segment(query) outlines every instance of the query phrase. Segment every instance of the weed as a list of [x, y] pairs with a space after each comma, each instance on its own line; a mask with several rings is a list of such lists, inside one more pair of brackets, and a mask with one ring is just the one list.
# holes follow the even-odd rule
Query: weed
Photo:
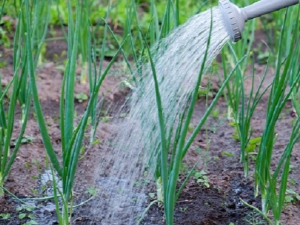
[[250, 212], [250, 214], [249, 212], [244, 220], [246, 222], [250, 224], [251, 225], [265, 225], [266, 223], [266, 222], [259, 213], [255, 212]]
[[40, 193], [39, 192], [37, 189], [31, 188], [31, 191], [34, 196], [36, 196]]
[[87, 189], [86, 193], [91, 194], [89, 195], [95, 196], [98, 192], [99, 190], [96, 188], [91, 186]]
[[298, 182], [293, 178], [291, 178], [290, 181], [289, 181], [291, 186], [298, 184]]
[[195, 171], [194, 173], [194, 177], [196, 181], [199, 185], [204, 186], [208, 188], [210, 187], [209, 180], [208, 182], [208, 177], [206, 172], [202, 170], [203, 171]]
[[34, 220], [32, 219], [23, 224], [24, 225], [38, 225], [38, 223]]
[[156, 196], [155, 193], [150, 193], [148, 194], [150, 198], [151, 199], [155, 199]]
[[92, 144], [93, 145], [97, 145], [102, 141], [99, 139], [97, 139], [93, 141]]
[[104, 123], [108, 123], [110, 118], [111, 117], [106, 116], [101, 118]]
[[11, 217], [10, 213], [1, 213], [0, 215], [3, 220], [7, 220]]
[[180, 207], [179, 211], [180, 210], [182, 212], [186, 212], [188, 208], [189, 207]]
[[81, 92], [77, 94], [76, 93], [75, 97], [78, 101], [80, 103], [84, 101], [88, 100], [88, 96], [84, 93]]
[[224, 151], [222, 152], [221, 153], [221, 154], [227, 157], [231, 157], [235, 156], [231, 153]]
[[39, 173], [41, 174], [42, 172], [41, 166], [38, 160], [34, 158], [30, 161], [36, 166], [36, 167]]
[[213, 110], [211, 116], [212, 114], [212, 118], [217, 119], [219, 116], [219, 109], [217, 106], [217, 108]]
[[287, 189], [286, 191], [285, 202], [287, 203], [291, 203], [295, 204], [298, 201], [300, 201], [300, 195], [293, 190], [291, 189]]
[[26, 224], [25, 222], [24, 224], [29, 225], [34, 225], [39, 224], [35, 221], [35, 217], [32, 213], [35, 208], [35, 206], [24, 204], [22, 204], [16, 208], [16, 210], [18, 213], [18, 218], [21, 220], [27, 220]]

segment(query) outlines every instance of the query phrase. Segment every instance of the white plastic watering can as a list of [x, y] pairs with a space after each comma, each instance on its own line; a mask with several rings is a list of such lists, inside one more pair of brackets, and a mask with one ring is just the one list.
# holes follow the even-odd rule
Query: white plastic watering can
[[249, 20], [271, 12], [277, 11], [277, 10], [291, 6], [299, 3], [299, 0], [262, 0], [255, 3], [249, 6], [242, 8], [240, 8], [228, 0], [219, 0], [219, 6], [222, 12], [224, 19], [225, 24], [228, 31], [232, 40], [236, 42], [242, 38], [241, 34], [244, 28], [244, 23]]

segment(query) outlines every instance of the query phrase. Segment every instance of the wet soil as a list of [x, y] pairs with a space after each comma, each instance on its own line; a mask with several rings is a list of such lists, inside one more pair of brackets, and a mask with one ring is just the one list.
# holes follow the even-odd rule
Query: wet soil
[[[251, 204], [255, 204], [259, 202], [259, 198], [253, 198], [253, 189], [250, 182], [240, 177], [238, 180], [232, 180], [231, 185], [232, 190], [226, 193], [220, 189], [203, 187], [194, 181], [190, 181], [182, 193], [176, 205], [174, 223], [179, 225], [183, 224], [200, 225], [227, 225], [231, 223], [238, 224], [247, 224], [249, 209], [238, 200], [242, 195], [245, 201]], [[165, 224], [162, 208], [154, 207], [149, 210], [148, 215], [144, 220], [143, 224], [154, 224], [161, 225]], [[257, 214], [256, 217], [263, 221]]]
[[[227, 106], [225, 100], [221, 98], [216, 108], [220, 111], [215, 118], [210, 117], [205, 126], [199, 133], [185, 159], [185, 167], [190, 168], [202, 156], [202, 160], [197, 167], [198, 171], [204, 170], [207, 174], [209, 188], [192, 177], [182, 192], [175, 209], [175, 225], [195, 224], [199, 225], [258, 224], [267, 224], [260, 215], [244, 205], [240, 199], [256, 207], [260, 208], [260, 197], [254, 198], [253, 181], [252, 177], [254, 161], [251, 161], [249, 178], [245, 179], [242, 165], [239, 161], [239, 143], [233, 138], [234, 128], [229, 125], [227, 117]], [[30, 221], [29, 215], [33, 213], [40, 225], [57, 224], [53, 202], [45, 200], [31, 203], [37, 207], [32, 213], [23, 208], [19, 212], [17, 209], [23, 204], [14, 197], [23, 198], [44, 196], [45, 186], [41, 184], [41, 177], [48, 167], [48, 163], [37, 123], [33, 113], [29, 120], [25, 134], [26, 138], [20, 149], [16, 160], [5, 183], [5, 187], [10, 193], [6, 192], [4, 197], [0, 199], [0, 214], [11, 214], [9, 219], [0, 218], [0, 224], [18, 225]], [[41, 103], [45, 114], [50, 136], [56, 152], [60, 154], [61, 142], [59, 124], [59, 103], [60, 91], [63, 73], [62, 59], [52, 62], [59, 56], [63, 57], [63, 52], [66, 48], [64, 41], [52, 41], [47, 44], [47, 53], [43, 64], [37, 69], [37, 79]], [[107, 122], [101, 122], [95, 139], [99, 139], [99, 144], [85, 147], [85, 151], [79, 161], [74, 191], [74, 198], [77, 203], [92, 196], [87, 192], [88, 188], [98, 186], [93, 173], [98, 165], [103, 142], [109, 135], [114, 124]], [[109, 105], [121, 105], [129, 91], [119, 86], [122, 79], [120, 72], [120, 66], [116, 65], [105, 81], [100, 91], [100, 95], [104, 96]], [[283, 111], [277, 126], [278, 139], [275, 146], [272, 166], [276, 165], [288, 141], [294, 119], [293, 108], [289, 102]], [[79, 207], [75, 208], [72, 219], [73, 223], [78, 225], [89, 224], [101, 225], [101, 219], [95, 217], [91, 212], [95, 204], [101, 197], [96, 197]], [[291, 159], [292, 166], [290, 177], [289, 188], [300, 194], [300, 145], [296, 144]], [[258, 105], [252, 122], [253, 132], [253, 137], [261, 136], [264, 128], [267, 99], [267, 94]], [[300, 207], [298, 202], [286, 204], [282, 217], [282, 224], [287, 225], [299, 224], [300, 218]], [[143, 220], [142, 225], [165, 225], [162, 206], [153, 204]], [[6, 66], [0, 68], [3, 87], [12, 79], [12, 50], [1, 48], [2, 57], [1, 61], [7, 61]], [[196, 125], [201, 118], [207, 106], [211, 99], [200, 98], [196, 107], [192, 124]], [[75, 89], [77, 93], [82, 93], [89, 95], [88, 85], [77, 82]], [[75, 99], [77, 113], [80, 117], [86, 106], [86, 101], [80, 102]], [[273, 73], [271, 68], [265, 83], [265, 87], [272, 81]], [[256, 65], [256, 74], [262, 75], [265, 66]], [[213, 78], [214, 89], [218, 88], [218, 79]], [[179, 183], [183, 181], [187, 171], [183, 170]], [[17, 122], [14, 127], [16, 135], [20, 128]], [[148, 194], [154, 192], [154, 188], [150, 185]], [[246, 88], [250, 89], [251, 83], [247, 79]], [[20, 213], [28, 214], [20, 220]], [[119, 225], [126, 223], [120, 218]], [[81, 72], [79, 67], [77, 73], [79, 77]], [[148, 205], [153, 200], [149, 196]], [[112, 112], [108, 117], [114, 117]]]

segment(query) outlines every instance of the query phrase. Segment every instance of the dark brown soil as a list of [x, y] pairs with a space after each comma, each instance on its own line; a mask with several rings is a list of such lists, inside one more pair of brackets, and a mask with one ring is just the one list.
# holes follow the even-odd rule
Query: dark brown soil
[[[185, 224], [198, 225], [227, 225], [231, 223], [238, 224], [247, 224], [249, 209], [240, 203], [239, 197], [243, 196], [244, 200], [251, 204], [256, 204], [259, 202], [259, 198], [255, 199], [253, 196], [253, 189], [249, 181], [239, 178], [239, 180], [232, 180], [231, 185], [232, 191], [225, 193], [221, 189], [211, 188], [205, 188], [194, 181], [190, 181], [182, 193], [176, 205], [174, 223], [181, 225]], [[158, 207], [152, 207], [144, 220], [143, 224], [147, 225], [150, 224], [164, 225], [165, 223], [162, 209]]]
[[[227, 105], [223, 98], [218, 102], [219, 115], [215, 118], [209, 118], [207, 124], [199, 133], [185, 160], [186, 166], [190, 168], [197, 161], [199, 157], [203, 157], [202, 162], [197, 166], [197, 170], [205, 170], [208, 176], [209, 188], [191, 178], [181, 195], [175, 208], [175, 225], [195, 225], [227, 225], [231, 223], [235, 225], [252, 224], [267, 224], [264, 220], [255, 212], [241, 203], [240, 198], [252, 206], [260, 207], [260, 198], [254, 198], [252, 172], [248, 180], [243, 178], [243, 168], [239, 160], [239, 143], [232, 137], [234, 129], [228, 125], [227, 114]], [[47, 167], [47, 163], [45, 151], [36, 120], [33, 115], [29, 120], [25, 135], [33, 138], [22, 145], [5, 184], [5, 188], [19, 198], [42, 196], [40, 180], [41, 175]], [[46, 118], [51, 139], [58, 154], [61, 150], [60, 130], [58, 125], [59, 113], [59, 98], [63, 72], [60, 68], [61, 64], [54, 62], [55, 55], [61, 56], [66, 47], [64, 41], [52, 41], [47, 44], [46, 62], [37, 69], [37, 78], [40, 97]], [[93, 146], [86, 146], [85, 153], [79, 162], [78, 167], [75, 188], [75, 199], [87, 199], [91, 196], [85, 192], [89, 186], [97, 187], [97, 183], [94, 179], [93, 172], [98, 166], [98, 160], [101, 153], [101, 140], [105, 140], [109, 133], [111, 124], [107, 123], [101, 123], [101, 128], [97, 134], [96, 139], [100, 139], [100, 144]], [[290, 102], [284, 110], [278, 122], [278, 137], [274, 150], [274, 159], [273, 166], [278, 161], [288, 140], [294, 118]], [[115, 65], [115, 75], [112, 71], [105, 81], [99, 94], [105, 96], [108, 102], [117, 105], [126, 98], [127, 90], [123, 89], [118, 86], [121, 80], [118, 67]], [[15, 209], [22, 204], [7, 192], [4, 198], [0, 199], [0, 214], [10, 213], [10, 220], [0, 219], [0, 224], [9, 224], [14, 225], [23, 224], [30, 219], [19, 219], [20, 212]], [[101, 222], [90, 213], [93, 203], [100, 200], [96, 198], [75, 209], [73, 217], [73, 224], [92, 224], [101, 225]], [[42, 225], [56, 224], [55, 210], [51, 201], [40, 201], [34, 215], [43, 221]], [[296, 182], [290, 182], [288, 187], [300, 194], [300, 146], [297, 144], [292, 155], [291, 162], [293, 166], [289, 177]], [[253, 119], [252, 125], [254, 129], [253, 137], [261, 136], [264, 127], [267, 99], [266, 95], [259, 105]], [[300, 204], [286, 204], [281, 223], [285, 225], [292, 225], [299, 224], [300, 218]], [[156, 204], [150, 208], [143, 221], [143, 225], [161, 225], [165, 224], [162, 207]], [[6, 85], [12, 78], [12, 51], [0, 48], [3, 58], [8, 64], [0, 69], [2, 76], [2, 86]], [[203, 114], [206, 107], [206, 100], [201, 97], [196, 107], [192, 125], [197, 124]], [[88, 85], [77, 83], [75, 92], [89, 94]], [[76, 108], [79, 117], [86, 107], [86, 102], [80, 103], [76, 100]], [[265, 85], [272, 81], [272, 69], [270, 69]], [[264, 67], [256, 65], [256, 74], [262, 74]], [[20, 128], [16, 122], [15, 129], [16, 134]], [[181, 183], [186, 173], [182, 170]], [[214, 87], [218, 87], [217, 78], [214, 82]], [[246, 81], [246, 86], [250, 88], [251, 82]], [[149, 193], [153, 192], [153, 188], [149, 186]], [[227, 157], [224, 152], [233, 155]], [[255, 162], [251, 162], [252, 169]], [[120, 225], [125, 223], [120, 220]], [[77, 74], [81, 72], [79, 67]]]

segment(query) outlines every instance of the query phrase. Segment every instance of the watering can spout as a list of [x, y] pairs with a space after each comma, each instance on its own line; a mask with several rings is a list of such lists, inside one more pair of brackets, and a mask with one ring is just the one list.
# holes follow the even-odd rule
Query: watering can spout
[[236, 42], [242, 38], [241, 34], [244, 28], [244, 23], [249, 20], [271, 12], [273, 12], [283, 8], [297, 4], [300, 0], [262, 0], [255, 3], [249, 6], [242, 8], [240, 8], [228, 0], [219, 0], [219, 6], [223, 15], [224, 22], [232, 40]]

